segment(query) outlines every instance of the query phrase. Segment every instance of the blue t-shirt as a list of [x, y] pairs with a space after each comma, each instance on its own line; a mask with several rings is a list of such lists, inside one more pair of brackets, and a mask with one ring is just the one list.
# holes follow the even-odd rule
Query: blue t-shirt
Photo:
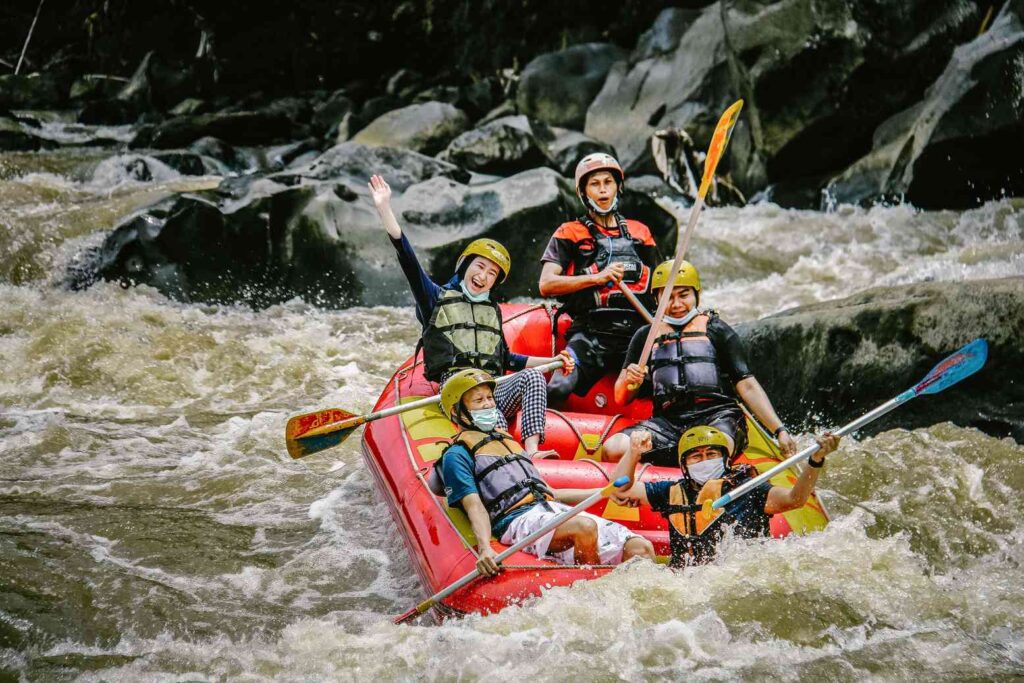
[[[468, 449], [461, 444], [455, 444], [444, 452], [442, 463], [442, 474], [448, 506], [461, 507], [462, 499], [471, 494], [479, 494], [474, 474], [474, 460]], [[499, 540], [513, 520], [538, 503], [529, 503], [521, 506], [513, 510], [492, 523], [492, 535]]]

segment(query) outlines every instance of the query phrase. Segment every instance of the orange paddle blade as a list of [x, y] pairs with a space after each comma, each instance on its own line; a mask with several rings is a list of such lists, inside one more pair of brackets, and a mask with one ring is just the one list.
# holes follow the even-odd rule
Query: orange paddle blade
[[739, 114], [743, 104], [742, 99], [732, 104], [721, 116], [713, 134], [708, 150], [704, 165], [704, 171], [699, 191], [699, 195], [702, 199], [706, 196], [714, 176], [718, 164], [729, 141], [734, 127], [738, 120]]
[[286, 442], [288, 451], [292, 458], [297, 459], [339, 444], [357, 427], [363, 422], [361, 417], [340, 409], [327, 409], [321, 411], [295, 416], [289, 419], [286, 428]]

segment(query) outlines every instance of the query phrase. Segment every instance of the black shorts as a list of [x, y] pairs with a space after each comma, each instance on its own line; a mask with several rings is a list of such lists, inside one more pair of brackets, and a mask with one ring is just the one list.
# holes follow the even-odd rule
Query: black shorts
[[642, 456], [641, 461], [664, 467], [679, 467], [678, 454], [678, 442], [683, 433], [694, 427], [704, 425], [713, 427], [730, 436], [735, 444], [733, 455], [744, 452], [748, 444], [745, 412], [736, 405], [719, 407], [713, 410], [703, 411], [678, 418], [655, 417], [645, 420], [625, 429], [620, 432], [628, 435], [639, 429], [646, 429], [652, 433], [653, 448]]

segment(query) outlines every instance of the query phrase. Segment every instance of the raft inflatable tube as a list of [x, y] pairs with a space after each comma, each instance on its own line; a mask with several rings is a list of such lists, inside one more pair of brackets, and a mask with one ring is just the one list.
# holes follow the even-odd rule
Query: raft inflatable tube
[[[460, 510], [448, 507], [444, 498], [433, 495], [426, 484], [430, 470], [455, 432], [455, 426], [435, 407], [412, 410], [367, 424], [361, 447], [367, 465], [396, 522], [426, 594], [432, 595], [475, 568], [475, 542], [467, 516]], [[562, 410], [548, 410], [544, 448], [556, 450], [560, 458], [537, 461], [538, 468], [551, 486], [581, 488], [605, 486], [614, 466], [600, 461], [602, 444], [610, 436], [650, 415], [650, 400], [638, 400], [627, 406], [616, 405], [613, 398], [614, 370], [583, 397], [573, 396]], [[472, 582], [434, 607], [433, 615], [438, 619], [470, 613], [492, 613], [539, 594], [543, 588], [572, 585], [577, 580], [597, 578], [613, 570], [613, 566], [565, 567], [519, 552], [504, 562], [505, 571], [496, 577]], [[566, 315], [557, 318], [546, 305], [503, 305], [505, 335], [513, 352], [548, 357], [564, 347], [564, 333], [570, 322]], [[587, 511], [621, 523], [652, 541], [659, 556], [669, 555], [667, 520], [647, 508], [624, 508], [605, 498]], [[387, 384], [374, 408], [380, 410], [438, 393], [438, 387], [424, 378], [421, 354], [405, 361]], [[824, 529], [829, 517], [815, 495], [803, 508], [772, 517], [771, 530], [773, 537]], [[737, 461], [751, 464], [763, 472], [781, 460], [777, 449], [756, 423], [748, 424], [750, 445]], [[679, 469], [641, 465], [637, 478], [645, 482], [679, 479]], [[771, 479], [774, 485], [793, 486], [796, 476], [790, 470]], [[492, 540], [496, 553], [506, 547]]]

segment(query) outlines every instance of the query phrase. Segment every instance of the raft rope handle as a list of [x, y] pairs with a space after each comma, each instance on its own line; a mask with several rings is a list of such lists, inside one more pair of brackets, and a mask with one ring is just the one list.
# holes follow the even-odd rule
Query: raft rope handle
[[619, 413], [612, 416], [608, 424], [599, 436], [596, 446], [592, 448], [588, 447], [584, 440], [583, 435], [579, 430], [563, 412], [548, 407], [547, 411], [559, 417], [566, 423], [577, 438], [587, 455], [592, 456], [601, 448], [615, 424], [623, 415]]

